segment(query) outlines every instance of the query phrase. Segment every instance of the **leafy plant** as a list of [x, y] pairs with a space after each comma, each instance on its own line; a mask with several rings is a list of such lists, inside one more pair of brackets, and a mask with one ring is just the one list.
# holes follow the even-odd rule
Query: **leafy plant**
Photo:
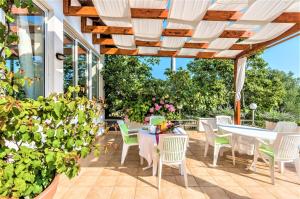
[[91, 101], [84, 97], [73, 98], [73, 92], [78, 93], [79, 87], [74, 88], [70, 86], [68, 94], [53, 94], [48, 97], [40, 97], [36, 100], [28, 99], [20, 101], [10, 96], [0, 97], [0, 115], [1, 119], [0, 128], [1, 139], [0, 156], [0, 195], [10, 197], [33, 197], [45, 189], [49, 184], [57, 173], [64, 173], [70, 178], [76, 176], [79, 170], [78, 160], [85, 157], [91, 152], [99, 153], [95, 140], [100, 124], [96, 122], [101, 113], [102, 105], [95, 101]]
[[16, 74], [6, 68], [6, 60], [12, 53], [10, 46], [18, 42], [17, 34], [11, 31], [11, 23], [14, 23], [14, 17], [12, 13], [12, 7], [26, 9], [31, 13], [33, 4], [32, 0], [0, 0], [0, 12], [5, 14], [4, 23], [0, 22], [0, 134], [0, 198], [33, 198], [44, 190], [52, 181], [56, 174], [63, 173], [70, 177], [76, 176], [79, 170], [78, 160], [85, 157], [92, 151], [99, 155], [98, 147], [95, 143], [95, 141], [100, 123], [98, 121], [99, 117], [102, 112], [103, 104], [95, 100], [91, 101], [85, 97], [77, 97], [80, 87], [69, 87], [67, 94], [53, 94], [47, 97], [40, 96], [37, 100], [29, 99], [17, 99], [20, 88], [24, 86], [26, 81], [29, 83], [33, 80], [23, 76], [22, 68]]

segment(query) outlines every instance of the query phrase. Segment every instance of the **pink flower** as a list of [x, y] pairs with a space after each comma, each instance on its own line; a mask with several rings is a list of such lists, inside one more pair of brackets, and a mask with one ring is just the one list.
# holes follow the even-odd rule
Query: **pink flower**
[[155, 103], [155, 110], [158, 111], [160, 110], [162, 106], [159, 105]]
[[150, 113], [153, 113], [154, 112], [154, 108], [150, 108]]
[[144, 122], [146, 123], [150, 121], [150, 117], [145, 117]]
[[129, 120], [128, 115], [125, 115], [124, 120], [127, 121]]
[[168, 109], [170, 105], [169, 104], [165, 104], [165, 106], [164, 107]]
[[168, 109], [170, 112], [175, 112], [175, 109], [173, 105], [170, 105]]
[[153, 96], [152, 101], [156, 101], [156, 98], [154, 97]]
[[164, 100], [160, 100], [160, 104], [163, 105], [164, 104]]

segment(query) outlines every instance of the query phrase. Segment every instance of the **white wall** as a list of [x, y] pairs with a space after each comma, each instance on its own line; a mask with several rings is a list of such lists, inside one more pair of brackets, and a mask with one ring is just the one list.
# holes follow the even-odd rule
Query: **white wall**
[[[92, 34], [85, 34], [81, 33], [81, 17], [64, 16], [63, 11], [63, 0], [36, 0], [36, 4], [41, 4], [45, 6], [49, 12], [48, 13], [48, 19], [46, 22], [47, 27], [46, 40], [46, 83], [45, 94], [48, 95], [53, 92], [63, 92], [63, 61], [57, 60], [55, 56], [56, 53], [63, 53], [63, 43], [64, 29], [68, 28], [83, 44], [90, 48], [94, 48], [95, 52], [99, 52], [101, 46], [92, 44]], [[100, 90], [100, 93], [103, 93], [103, 90]]]

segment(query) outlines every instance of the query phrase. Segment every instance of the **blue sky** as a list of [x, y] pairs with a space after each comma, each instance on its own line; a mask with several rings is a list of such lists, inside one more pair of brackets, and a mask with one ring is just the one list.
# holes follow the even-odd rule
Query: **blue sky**
[[[299, 36], [297, 37], [292, 39], [275, 46], [268, 49], [264, 52], [263, 57], [269, 64], [269, 67], [275, 69], [281, 70], [287, 72], [291, 71], [292, 72], [293, 72], [296, 77], [300, 77], [300, 38]], [[152, 73], [154, 77], [162, 79], [165, 79], [164, 73], [165, 69], [170, 67], [170, 62], [171, 58], [162, 58], [160, 59], [160, 63], [158, 66], [154, 66], [152, 70]], [[186, 68], [187, 63], [191, 61], [193, 59], [177, 58], [176, 61], [177, 68], [180, 67]]]

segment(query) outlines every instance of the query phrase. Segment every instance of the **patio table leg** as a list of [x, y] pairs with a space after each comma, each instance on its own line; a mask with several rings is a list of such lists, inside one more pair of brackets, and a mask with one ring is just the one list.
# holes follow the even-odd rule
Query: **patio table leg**
[[253, 167], [253, 171], [256, 172], [256, 166], [259, 153], [258, 148], [259, 150], [259, 143], [257, 140], [254, 145], [254, 156], [253, 160], [251, 164], [247, 169], [248, 170], [252, 170]]

